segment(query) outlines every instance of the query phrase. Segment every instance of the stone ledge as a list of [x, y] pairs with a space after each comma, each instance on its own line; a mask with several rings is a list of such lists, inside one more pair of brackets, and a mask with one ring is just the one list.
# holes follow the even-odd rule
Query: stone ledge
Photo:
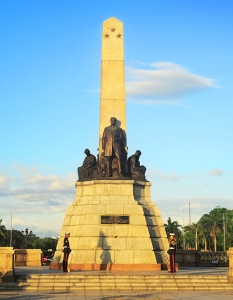
[[[77, 181], [75, 184], [76, 188], [78, 186], [82, 186], [98, 184], [130, 184], [135, 183], [135, 181], [130, 179], [104, 179], [102, 180], [98, 180], [82, 181]], [[137, 184], [143, 183], [142, 184], [146, 182], [137, 182]]]
[[[97, 271], [101, 270], [114, 271], [128, 271], [126, 270], [132, 271], [130, 270], [139, 271], [161, 271], [161, 264], [114, 264], [110, 264], [80, 263], [81, 264], [76, 263], [75, 264], [71, 264], [70, 267], [71, 271], [74, 270], [92, 270]], [[62, 263], [50, 263], [49, 268], [51, 270], [62, 270]]]

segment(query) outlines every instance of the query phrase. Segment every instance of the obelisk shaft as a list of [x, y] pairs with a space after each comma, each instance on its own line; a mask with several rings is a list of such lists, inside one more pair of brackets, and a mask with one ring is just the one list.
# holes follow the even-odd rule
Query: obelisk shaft
[[103, 22], [102, 39], [102, 50], [101, 73], [100, 105], [100, 121], [99, 144], [99, 153], [103, 152], [102, 151], [102, 139], [103, 131], [105, 127], [110, 125], [110, 117], [116, 117], [121, 128], [126, 132], [126, 114], [125, 91], [124, 62], [124, 54], [123, 31], [123, 23], [117, 19], [112, 17]]

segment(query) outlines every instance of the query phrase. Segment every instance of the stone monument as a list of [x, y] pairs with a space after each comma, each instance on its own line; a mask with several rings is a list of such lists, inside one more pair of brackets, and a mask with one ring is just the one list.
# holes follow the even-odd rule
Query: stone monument
[[63, 240], [65, 232], [69, 231], [71, 235], [69, 239], [71, 248], [74, 252], [70, 256], [69, 264], [72, 270], [160, 270], [165, 260], [165, 252], [168, 248], [167, 238], [160, 212], [151, 199], [150, 190], [151, 183], [147, 181], [145, 176], [146, 168], [138, 162], [142, 151], [137, 151], [127, 159], [125, 92], [123, 39], [123, 24], [115, 18], [110, 18], [103, 23], [102, 40], [101, 94], [100, 109], [99, 153], [96, 161], [89, 149], [85, 150], [86, 157], [82, 166], [78, 168], [79, 179], [76, 183], [76, 196], [74, 201], [67, 209], [54, 258], [54, 262], [50, 265], [50, 269], [61, 269]]

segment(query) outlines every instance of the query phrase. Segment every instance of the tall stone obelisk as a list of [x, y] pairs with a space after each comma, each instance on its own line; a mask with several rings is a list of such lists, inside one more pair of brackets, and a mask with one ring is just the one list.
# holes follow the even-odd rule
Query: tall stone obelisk
[[99, 143], [99, 148], [101, 152], [102, 146], [101, 140], [103, 133], [104, 128], [110, 124], [110, 117], [116, 117], [118, 121], [118, 125], [126, 132], [126, 115], [125, 92], [124, 60], [123, 23], [117, 19], [112, 17], [103, 22], [102, 37], [102, 49], [101, 72], [101, 80], [100, 103], [100, 120]]

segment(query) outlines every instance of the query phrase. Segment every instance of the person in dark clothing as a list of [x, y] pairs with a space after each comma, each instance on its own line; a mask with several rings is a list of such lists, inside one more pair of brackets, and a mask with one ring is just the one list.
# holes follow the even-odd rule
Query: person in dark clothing
[[67, 232], [66, 231], [64, 240], [63, 245], [63, 251], [64, 255], [63, 262], [63, 272], [68, 272], [67, 268], [68, 266], [68, 261], [69, 255], [71, 251], [68, 238], [70, 237], [70, 232]]
[[174, 233], [170, 233], [169, 240], [169, 250], [167, 252], [170, 256], [170, 271], [168, 272], [176, 272], [175, 261], [176, 245], [177, 244], [176, 241], [175, 235]]

